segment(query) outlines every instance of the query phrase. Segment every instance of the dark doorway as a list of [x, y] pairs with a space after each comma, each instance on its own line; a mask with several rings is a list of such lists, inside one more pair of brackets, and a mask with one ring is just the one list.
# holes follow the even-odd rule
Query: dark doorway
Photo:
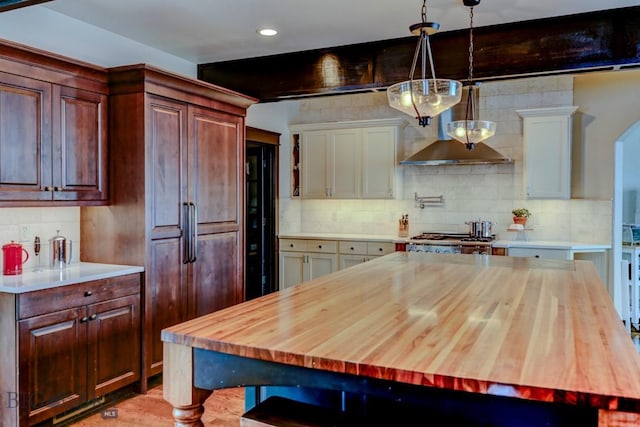
[[246, 163], [246, 257], [245, 261], [246, 271], [246, 300], [250, 300], [277, 290], [276, 275], [276, 258], [277, 190], [277, 145], [251, 140], [252, 132], [247, 132]]

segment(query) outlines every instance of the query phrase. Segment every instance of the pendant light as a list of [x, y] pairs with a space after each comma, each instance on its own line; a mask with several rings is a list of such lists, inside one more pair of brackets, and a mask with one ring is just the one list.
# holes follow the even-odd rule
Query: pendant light
[[[439, 28], [439, 24], [435, 22], [427, 22], [427, 13], [426, 0], [423, 0], [421, 15], [421, 22], [410, 26], [411, 33], [419, 36], [413, 59], [408, 81], [397, 83], [387, 89], [388, 102], [391, 107], [417, 118], [420, 125], [425, 126], [430, 124], [432, 118], [460, 102], [462, 85], [460, 81], [436, 78], [430, 44], [429, 36], [436, 33]], [[422, 54], [421, 79], [414, 79], [414, 75], [418, 58]], [[426, 79], [427, 59], [429, 63], [432, 78]]]
[[470, 7], [469, 48], [469, 72], [468, 79], [465, 86], [468, 90], [465, 114], [465, 119], [451, 122], [447, 124], [447, 134], [458, 141], [464, 144], [468, 150], [472, 150], [476, 143], [483, 141], [495, 134], [496, 128], [496, 123], [491, 121], [478, 120], [476, 106], [475, 105], [479, 98], [479, 83], [473, 81], [473, 53], [474, 49], [473, 36], [473, 8], [480, 3], [480, 0], [463, 0], [464, 5]]

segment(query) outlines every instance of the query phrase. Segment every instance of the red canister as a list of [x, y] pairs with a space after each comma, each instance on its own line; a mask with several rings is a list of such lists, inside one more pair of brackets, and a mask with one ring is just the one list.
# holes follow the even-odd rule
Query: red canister
[[23, 248], [21, 244], [12, 242], [2, 246], [3, 256], [3, 275], [17, 275], [22, 274], [22, 265], [28, 260], [29, 256], [28, 252]]

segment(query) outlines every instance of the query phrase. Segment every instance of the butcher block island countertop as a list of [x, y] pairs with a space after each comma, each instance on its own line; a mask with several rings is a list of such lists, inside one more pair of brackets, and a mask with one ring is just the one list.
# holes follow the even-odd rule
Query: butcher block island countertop
[[[640, 358], [591, 262], [526, 258], [396, 252], [362, 264], [165, 329], [161, 334], [165, 344], [165, 397], [176, 409], [176, 423], [196, 419], [195, 410], [212, 389], [251, 384], [251, 379], [234, 377], [244, 360], [313, 373], [421, 386], [430, 390], [457, 390], [485, 396], [507, 396], [521, 402], [549, 402], [593, 411], [597, 425], [637, 425], [640, 419]], [[228, 371], [212, 374], [205, 361], [210, 354], [221, 367], [220, 357], [232, 356]]]

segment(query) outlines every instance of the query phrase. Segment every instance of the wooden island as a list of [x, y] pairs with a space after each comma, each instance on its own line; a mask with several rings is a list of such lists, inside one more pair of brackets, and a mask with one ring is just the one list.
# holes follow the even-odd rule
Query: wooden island
[[361, 402], [390, 402], [394, 408], [422, 408], [422, 419], [450, 419], [470, 425], [638, 425], [640, 421], [640, 358], [591, 262], [583, 261], [562, 261], [527, 258], [397, 252], [332, 274], [165, 329], [162, 333], [165, 355], [164, 396], [173, 406], [176, 426], [201, 425], [202, 403], [214, 389], [242, 386], [289, 386], [339, 392], [341, 410], [348, 410], [353, 404], [361, 414], [374, 410]]

